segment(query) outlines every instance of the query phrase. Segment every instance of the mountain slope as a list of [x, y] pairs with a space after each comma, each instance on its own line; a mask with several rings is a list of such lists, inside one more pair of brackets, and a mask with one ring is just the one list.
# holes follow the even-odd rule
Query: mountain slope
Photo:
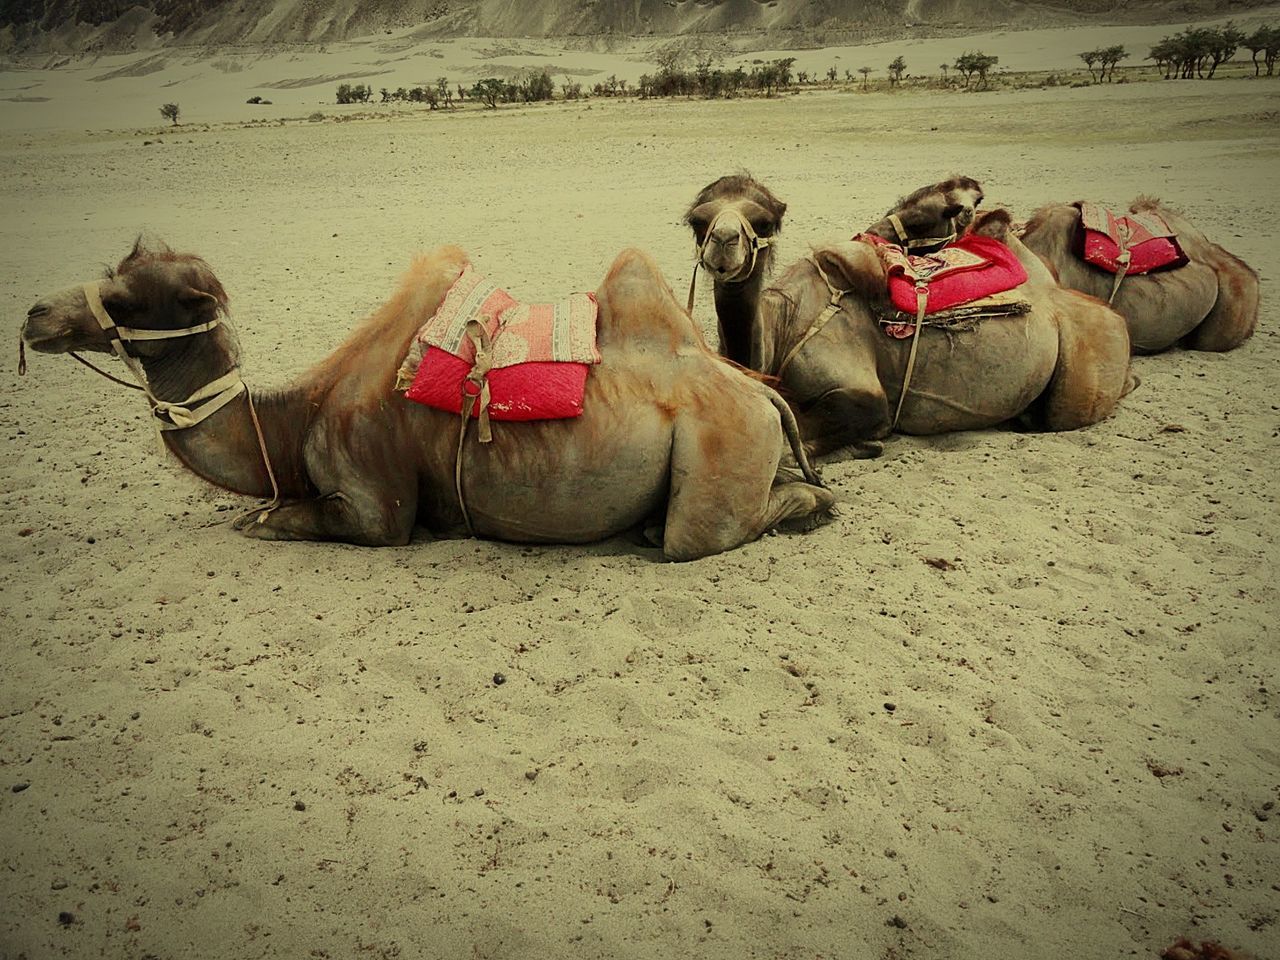
[[324, 42], [414, 27], [439, 36], [525, 36], [674, 35], [702, 32], [765, 33], [802, 43], [811, 32], [836, 32], [844, 39], [899, 36], [914, 27], [977, 30], [1002, 24], [1023, 27], [1069, 22], [1084, 14], [1106, 21], [1178, 21], [1262, 5], [1250, 0], [1234, 0], [1226, 5], [1210, 0], [1060, 0], [1049, 6], [1018, 0], [519, 0], [263, 0], [5, 0], [0, 7], [0, 49], [128, 49], [157, 42], [254, 44]]

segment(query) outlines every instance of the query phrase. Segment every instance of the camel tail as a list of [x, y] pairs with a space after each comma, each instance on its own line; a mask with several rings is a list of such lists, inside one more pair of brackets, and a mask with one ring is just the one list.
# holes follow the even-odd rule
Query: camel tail
[[795, 416], [789, 406], [776, 390], [766, 384], [760, 383], [770, 401], [778, 412], [781, 420], [783, 429], [797, 463], [806, 481], [811, 484], [825, 489], [825, 485], [817, 471], [811, 464], [806, 453]]
[[1252, 336], [1257, 326], [1260, 300], [1260, 285], [1257, 273], [1244, 262], [1216, 244], [1210, 243], [1211, 256], [1210, 263], [1218, 277], [1218, 295], [1213, 307], [1202, 322], [1186, 337], [1184, 345], [1193, 349], [1219, 352], [1233, 349]]

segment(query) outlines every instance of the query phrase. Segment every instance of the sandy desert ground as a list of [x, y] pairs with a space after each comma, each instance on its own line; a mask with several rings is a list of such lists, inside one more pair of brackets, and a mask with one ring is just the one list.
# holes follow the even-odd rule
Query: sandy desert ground
[[[12, 348], [28, 304], [121, 258], [140, 229], [210, 260], [230, 293], [251, 384], [279, 385], [330, 351], [392, 288], [414, 249], [452, 241], [529, 301], [594, 287], [624, 245], [650, 250], [676, 289], [688, 282], [692, 248], [678, 215], [702, 184], [745, 165], [790, 204], [782, 261], [873, 221], [902, 192], [956, 171], [982, 179], [989, 201], [1026, 214], [1044, 200], [1159, 194], [1260, 271], [1265, 305], [1257, 336], [1230, 355], [1174, 353], [1134, 361], [1142, 383], [1109, 421], [1054, 436], [1001, 429], [889, 442], [880, 460], [826, 462], [842, 516], [811, 535], [774, 535], [721, 556], [677, 566], [623, 538], [583, 549], [429, 539], [396, 549], [246, 541], [224, 522], [249, 504], [204, 486], [160, 454], [142, 402], [66, 358], [31, 355], [29, 375], [0, 374], [0, 418], [8, 445], [0, 469], [0, 637], [0, 957], [43, 958], [964, 958], [1153, 957], [1180, 935], [1280, 957], [1280, 682], [1276, 455], [1280, 424], [1278, 81], [1231, 80], [962, 95], [813, 93], [769, 101], [592, 103], [357, 120], [130, 130], [107, 106], [92, 127], [7, 133], [0, 145], [0, 312]], [[696, 316], [710, 330], [711, 298], [703, 289]]]

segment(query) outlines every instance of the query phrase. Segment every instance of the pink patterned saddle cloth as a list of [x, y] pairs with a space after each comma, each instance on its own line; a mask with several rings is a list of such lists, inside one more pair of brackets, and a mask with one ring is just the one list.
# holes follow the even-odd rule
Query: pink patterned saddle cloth
[[1175, 233], [1159, 215], [1152, 211], [1133, 213], [1118, 217], [1108, 209], [1088, 201], [1080, 201], [1075, 205], [1082, 211], [1077, 253], [1087, 262], [1115, 275], [1124, 264], [1126, 275], [1140, 275], [1163, 269], [1174, 269], [1187, 263], [1188, 259], [1177, 242]]
[[[491, 394], [486, 410], [497, 420], [536, 420], [575, 417], [582, 413], [586, 378], [591, 365], [601, 362], [595, 339], [598, 306], [592, 293], [576, 293], [552, 304], [523, 304], [468, 266], [447, 293], [435, 315], [420, 328], [401, 367], [396, 386], [411, 400], [455, 413], [461, 413], [465, 382], [476, 361], [476, 347], [467, 334], [468, 323], [476, 320], [484, 329], [490, 343], [491, 365], [485, 377]], [[472, 415], [479, 418], [481, 410], [477, 407]]]

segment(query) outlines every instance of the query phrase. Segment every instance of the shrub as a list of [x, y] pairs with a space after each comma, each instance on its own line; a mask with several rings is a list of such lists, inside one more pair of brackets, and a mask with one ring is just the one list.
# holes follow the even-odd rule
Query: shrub
[[170, 120], [173, 125], [177, 125], [180, 112], [180, 108], [178, 104], [174, 103], [165, 103], [158, 110], [164, 118]]

